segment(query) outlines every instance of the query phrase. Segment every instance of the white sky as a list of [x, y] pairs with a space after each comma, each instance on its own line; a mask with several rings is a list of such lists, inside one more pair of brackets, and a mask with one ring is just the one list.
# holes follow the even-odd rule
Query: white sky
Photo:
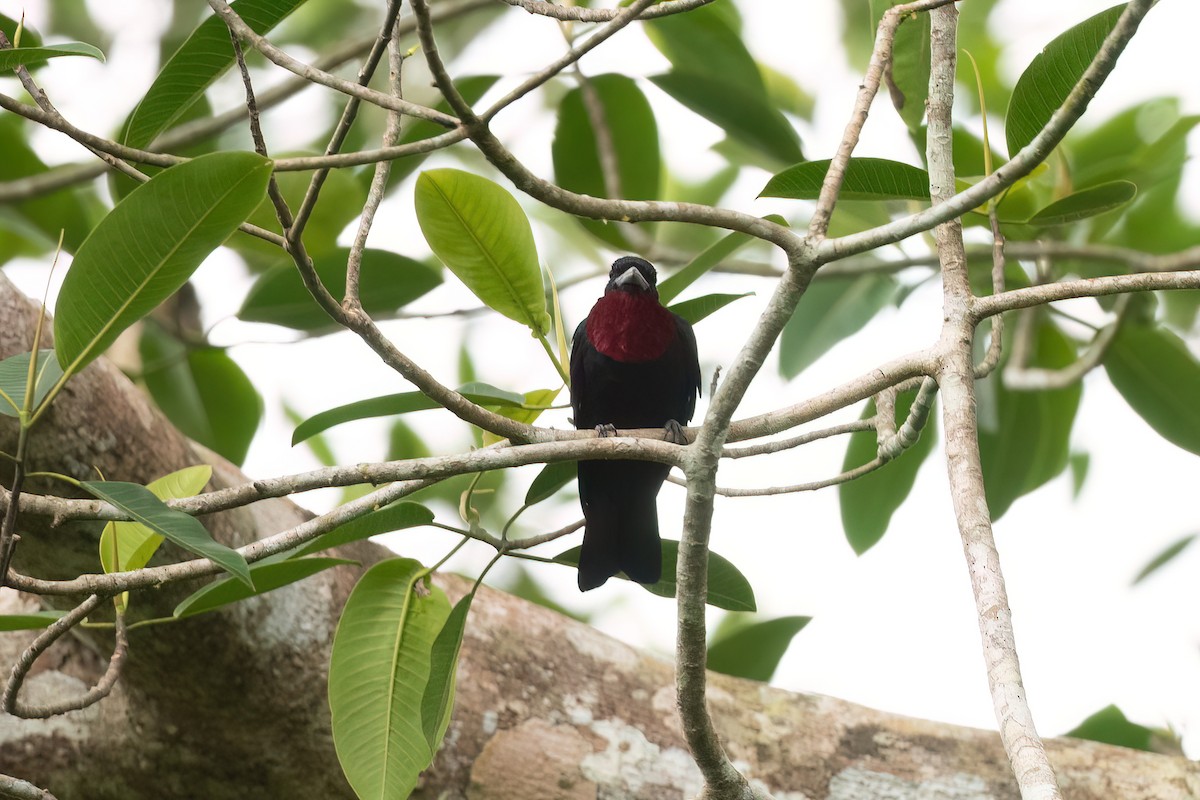
[[[1015, 505], [996, 526], [1029, 697], [1042, 734], [1058, 735], [1112, 702], [1138, 723], [1178, 728], [1192, 757], [1200, 756], [1200, 609], [1199, 553], [1190, 551], [1141, 587], [1128, 586], [1141, 566], [1170, 542], [1200, 528], [1191, 496], [1198, 473], [1196, 457], [1161, 440], [1112, 390], [1101, 371], [1088, 377], [1073, 435], [1073, 449], [1091, 453], [1090, 475], [1079, 502], [1072, 502], [1066, 474]], [[857, 559], [842, 537], [836, 491], [772, 498], [718, 500], [712, 546], [748, 574], [765, 616], [810, 614], [814, 621], [796, 639], [773, 682], [788, 689], [823, 693], [909, 715], [994, 729], [973, 606], [942, 463], [932, 456], [881, 544]], [[259, 343], [290, 338], [276, 329], [231, 322], [246, 275], [236, 259], [218, 252], [196, 279], [217, 342], [228, 344], [264, 394], [268, 414], [245, 468], [260, 478], [317, 466], [305, 449], [289, 450], [291, 427], [281, 415], [281, 399], [307, 415], [350, 400], [407, 389], [350, 336], [335, 335], [284, 348]], [[837, 2], [742, 1], [748, 46], [760, 59], [792, 75], [818, 98], [815, 123], [801, 130], [809, 157], [828, 157], [842, 132], [859, 79], [840, 55], [840, 12]], [[82, 59], [62, 59], [40, 73], [51, 97], [68, 118], [87, 130], [111, 131], [152, 78], [156, 67], [144, 54], [164, 24], [163, 3], [90, 3], [95, 15], [120, 32], [104, 68]], [[939, 287], [927, 284], [899, 312], [886, 312], [855, 340], [837, 347], [790, 385], [777, 380], [773, 355], [742, 407], [746, 415], [798, 401], [933, 340], [940, 321]], [[1200, 113], [1200, 89], [1184, 65], [1200, 20], [1200, 5], [1174, 0], [1156, 6], [1084, 120], [1087, 124], [1147, 96], [1179, 95], [1184, 113]], [[546, 567], [535, 572], [563, 603], [597, 613], [596, 625], [628, 641], [669, 653], [674, 637], [674, 605], [618, 581], [580, 597], [571, 570]], [[515, 10], [453, 65], [459, 74], [533, 71], [562, 51], [555, 25]], [[1064, 28], [1111, 5], [1110, 0], [1006, 0], [995, 17], [1009, 46], [1005, 64], [1013, 75]], [[553, 385], [553, 375], [539, 348], [518, 325], [493, 320], [471, 328], [482, 380], [521, 391]], [[716, 364], [728, 364], [772, 289], [770, 284], [712, 276], [701, 291], [757, 291], [697, 327], [706, 378]], [[808, 446], [790, 457], [722, 468], [721, 485], [767, 485], [816, 479], [840, 472], [843, 440]], [[660, 113], [660, 135], [673, 168], [693, 177], [717, 162], [706, 150], [719, 134], [646, 86]], [[434, 321], [387, 324], [399, 347], [451, 384], [459, 339], [457, 323]], [[548, 176], [552, 121], [529, 99], [500, 119], [497, 130], [536, 171]], [[583, 62], [589, 74], [622, 69], [652, 75], [666, 63], [633, 28]], [[409, 194], [402, 192], [385, 204], [371, 242], [419, 257], [427, 252], [410, 214]], [[906, 136], [885, 101], [876, 105], [857, 154], [913, 159]], [[383, 427], [367, 422], [339, 428], [334, 446], [343, 462], [379, 459], [385, 450]], [[274, 150], [298, 146], [306, 136], [288, 142], [288, 129], [312, 130], [327, 123], [314, 103], [302, 103], [274, 119]], [[753, 200], [767, 176], [748, 174], [725, 202], [750, 212], [796, 214], [794, 203]], [[435, 561], [453, 542], [437, 533], [406, 531], [387, 542], [407, 555]], [[561, 278], [588, 265], [561, 253], [563, 244], [543, 226], [537, 232], [541, 252]], [[444, 286], [420, 304], [431, 312], [474, 305], [462, 287]], [[552, 529], [578, 515], [570, 506], [527, 514], [525, 534]], [[684, 492], [668, 485], [659, 499], [665, 536], [677, 530]], [[598, 283], [565, 293], [567, 319], [580, 320], [601, 288]], [[83, 151], [57, 134], [39, 133], [51, 161], [81, 160]], [[6, 269], [28, 292], [38, 295], [45, 276], [41, 265], [24, 263]], [[466, 550], [450, 566], [471, 573], [487, 561], [484, 547]], [[1200, 178], [1189, 167], [1185, 192], [1188, 209], [1200, 209]], [[446, 428], [431, 435], [436, 447], [461, 448], [464, 437]], [[327, 508], [337, 495], [326, 491], [299, 499], [315, 508]], [[48, 0], [23, 4], [33, 25], [45, 17]], [[240, 88], [226, 84], [217, 96], [236, 103]], [[20, 3], [0, 0], [0, 12], [17, 15]], [[565, 411], [543, 421], [566, 427]], [[961, 4], [964, 24], [971, 24], [969, 0]]]

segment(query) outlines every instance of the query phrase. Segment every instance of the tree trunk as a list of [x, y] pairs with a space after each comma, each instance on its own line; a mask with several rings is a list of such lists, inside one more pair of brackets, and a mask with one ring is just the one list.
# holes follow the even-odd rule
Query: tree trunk
[[[341, 567], [214, 614], [130, 631], [129, 661], [113, 695], [91, 708], [42, 721], [0, 716], [0, 772], [34, 782], [62, 800], [165, 798], [352, 798], [333, 753], [324, 678], [338, 613], [361, 569]], [[552, 612], [498, 592], [483, 590], [474, 604], [459, 670], [455, 715], [443, 748], [416, 795], [423, 798], [681, 798], [694, 796], [702, 786], [678, 730], [671, 665]], [[997, 734], [898, 717], [824, 697], [791, 694], [761, 684], [712, 675], [709, 704], [732, 756], [751, 779], [780, 798], [1017, 798]], [[144, 482], [189, 464], [214, 464], [213, 487], [246, 481], [235, 468], [182, 437], [120, 372], [101, 359], [74, 380], [33, 436], [29, 468], [91, 478], [97, 467], [108, 479]], [[1183, 800], [1200, 796], [1200, 766], [1185, 760], [1068, 739], [1050, 743], [1052, 760], [1072, 800]], [[24, 516], [14, 568], [42, 578], [64, 578], [98, 570], [99, 522], [51, 526], [48, 520]], [[30, 703], [80, 694], [100, 677], [112, 646], [111, 635], [94, 629], [77, 633], [56, 645], [36, 664], [22, 695]], [[219, 540], [236, 546], [292, 526], [307, 514], [286, 500], [272, 500], [203, 520]], [[29, 349], [37, 309], [0, 274], [0, 359]], [[133, 594], [131, 620], [164, 615], [195, 586], [172, 586]], [[11, 665], [34, 635], [23, 632], [0, 635], [0, 662]], [[7, 590], [0, 594], [0, 614], [38, 608], [38, 599]], [[389, 555], [383, 548], [364, 542], [341, 551], [365, 566]], [[10, 418], [0, 417], [0, 451], [13, 452], [16, 427]], [[469, 585], [453, 576], [438, 578], [453, 597]], [[61, 491], [62, 485], [29, 482], [27, 492]]]

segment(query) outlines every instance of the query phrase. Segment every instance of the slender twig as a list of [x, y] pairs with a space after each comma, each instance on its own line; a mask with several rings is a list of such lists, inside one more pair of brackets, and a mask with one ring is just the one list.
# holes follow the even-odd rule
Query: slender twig
[[[1006, 260], [1005, 255], [1005, 239], [1001, 231], [995, 202], [989, 205], [989, 220], [993, 238], [992, 253], [993, 262], [992, 273], [992, 295], [1004, 293]], [[1003, 315], [997, 314], [992, 317], [988, 351], [983, 359], [975, 368], [975, 378], [986, 378], [999, 364], [1003, 350], [1004, 322]]]
[[[1132, 295], [1126, 294], [1119, 296], [1114, 306], [1115, 318], [1098, 332], [1085, 351], [1068, 366], [1058, 369], [1031, 367], [1024, 360], [1018, 361], [1015, 352], [1002, 373], [1004, 384], [1008, 389], [1040, 391], [1065, 388], [1076, 383], [1099, 365], [1121, 326], [1128, 309]], [[1028, 309], [1021, 312], [1023, 322], [1027, 317], [1031, 320], [1036, 310]]]
[[1002, 312], [1022, 308], [1028, 308], [1062, 300], [1085, 297], [1095, 297], [1133, 292], [1167, 290], [1186, 290], [1200, 288], [1200, 268], [1186, 271], [1154, 273], [1141, 273], [1064, 281], [1011, 290], [998, 295], [977, 298], [973, 304], [972, 315], [977, 321]]
[[[342, 301], [343, 307], [349, 309], [361, 308], [359, 287], [363, 254], [373, 221], [384, 196], [391, 171], [391, 161], [383, 160], [376, 164], [367, 198], [354, 239], [351, 245], [347, 262], [346, 285], [345, 295]], [[398, 38], [398, 22], [394, 21], [389, 44], [389, 84], [392, 95], [403, 97], [402, 80], [403, 63], [405, 55], [400, 48]], [[394, 111], [388, 111], [382, 142], [384, 148], [394, 146], [400, 137], [402, 115]]]
[[798, 447], [821, 439], [853, 432], [872, 429], [874, 422], [869, 419], [860, 419], [855, 421], [803, 434], [785, 439], [768, 441], [754, 445], [734, 448], [729, 446], [723, 449], [722, 456], [728, 458], [740, 458], [780, 452]]
[[247, 42], [270, 61], [310, 82], [319, 84], [386, 109], [395, 110], [411, 116], [431, 121], [448, 128], [454, 128], [459, 121], [446, 114], [337, 77], [323, 70], [296, 60], [253, 31], [229, 5], [221, 0], [208, 0], [210, 7], [236, 34], [240, 40]]
[[[106, 670], [96, 685], [78, 697], [61, 699], [46, 705], [26, 705], [19, 700], [19, 691], [36, 658], [66, 631], [64, 630], [52, 636], [40, 637], [20, 656], [13, 669], [4, 694], [4, 711], [24, 719], [44, 719], [87, 708], [108, 696], [119, 678], [128, 650], [128, 636], [123, 614], [118, 612], [115, 623], [115, 645]], [[80, 621], [90, 612], [86, 611], [76, 619]]]
[[870, 61], [856, 99], [851, 117], [845, 128], [837, 150], [826, 172], [809, 226], [809, 236], [816, 242], [826, 235], [846, 170], [868, 116], [870, 107], [880, 85], [885, 68], [891, 63], [893, 42], [899, 25], [906, 19], [917, 13], [941, 6], [957, 0], [918, 0], [911, 3], [892, 7], [885, 11], [879, 25]]

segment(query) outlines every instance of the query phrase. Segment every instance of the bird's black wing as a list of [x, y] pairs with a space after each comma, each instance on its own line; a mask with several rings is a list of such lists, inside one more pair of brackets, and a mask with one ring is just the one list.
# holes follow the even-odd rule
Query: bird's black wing
[[699, 363], [697, 341], [692, 326], [685, 320], [677, 314], [673, 314], [678, 332], [678, 341], [686, 359], [686, 380], [682, 390], [684, 394], [683, 400], [685, 404], [686, 413], [682, 419], [676, 420], [682, 424], [689, 422], [694, 414], [697, 396], [702, 394], [701, 383], [701, 373]]
[[586, 336], [587, 319], [585, 318], [576, 328], [573, 338], [569, 361], [570, 389], [570, 394], [573, 417], [573, 421], [577, 428], [588, 427], [581, 422], [586, 419], [585, 415], [587, 410], [582, 407], [586, 393], [586, 370], [584, 364], [586, 350], [594, 349]]

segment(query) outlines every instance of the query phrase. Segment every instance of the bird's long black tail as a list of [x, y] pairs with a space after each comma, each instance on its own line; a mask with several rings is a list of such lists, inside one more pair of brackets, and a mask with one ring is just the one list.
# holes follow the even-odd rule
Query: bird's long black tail
[[586, 521], [584, 540], [578, 568], [578, 586], [583, 592], [601, 585], [618, 572], [623, 572], [632, 580], [646, 584], [659, 582], [662, 570], [661, 547], [658, 526], [656, 496], [669, 471], [668, 466], [649, 462], [625, 461], [580, 461], [579, 466], [579, 488]]

